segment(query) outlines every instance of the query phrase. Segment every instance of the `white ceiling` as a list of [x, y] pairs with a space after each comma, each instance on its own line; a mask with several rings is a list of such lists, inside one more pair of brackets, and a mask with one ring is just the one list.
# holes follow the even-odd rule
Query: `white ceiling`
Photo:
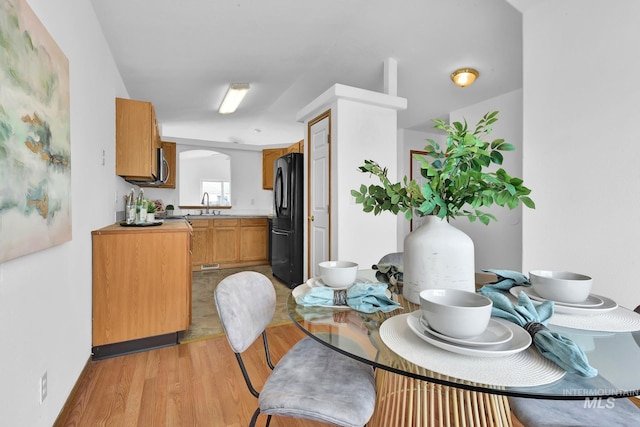
[[[260, 146], [291, 143], [304, 138], [304, 125], [295, 121], [296, 113], [335, 83], [384, 92], [383, 65], [386, 58], [394, 58], [398, 65], [398, 95], [408, 99], [408, 109], [398, 113], [398, 127], [426, 131], [434, 118], [446, 118], [448, 112], [522, 87], [522, 15], [505, 0], [326, 0], [316, 1], [292, 0], [91, 0], [131, 98], [153, 102], [163, 137], [212, 141], [211, 146], [223, 146], [229, 143]], [[217, 109], [228, 85], [234, 82], [249, 82], [252, 88], [235, 114], [220, 116]], [[471, 87], [455, 87], [448, 76], [459, 67], [475, 67], [481, 75]]]

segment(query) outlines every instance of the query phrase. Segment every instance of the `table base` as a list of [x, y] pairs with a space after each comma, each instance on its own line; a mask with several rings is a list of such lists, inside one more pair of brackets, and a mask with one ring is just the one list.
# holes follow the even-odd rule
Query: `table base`
[[397, 374], [377, 368], [376, 375], [377, 400], [375, 411], [368, 425], [373, 427], [410, 426], [421, 427], [444, 426], [493, 426], [500, 427], [504, 426], [513, 427], [508, 399], [504, 396], [459, 389], [419, 380]]

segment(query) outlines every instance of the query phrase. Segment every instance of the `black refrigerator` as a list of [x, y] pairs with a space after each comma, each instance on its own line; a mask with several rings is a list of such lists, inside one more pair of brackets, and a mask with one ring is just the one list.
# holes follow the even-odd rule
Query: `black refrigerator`
[[303, 171], [303, 153], [291, 153], [274, 160], [274, 185], [273, 189], [274, 201], [274, 214], [271, 235], [271, 262], [273, 275], [292, 288], [303, 282], [303, 196], [304, 192]]

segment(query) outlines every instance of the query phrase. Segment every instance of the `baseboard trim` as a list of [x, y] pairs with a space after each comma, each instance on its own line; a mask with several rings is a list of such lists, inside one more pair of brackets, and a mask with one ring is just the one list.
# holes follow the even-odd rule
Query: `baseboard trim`
[[83, 384], [87, 384], [88, 382], [89, 369], [92, 362], [91, 355], [85, 364], [84, 368], [83, 368], [63, 406], [54, 423], [52, 427], [64, 427], [63, 421], [64, 422], [70, 419], [72, 410], [71, 402], [75, 401], [77, 396], [79, 396], [81, 392], [80, 390]]
[[97, 360], [145, 351], [153, 349], [176, 345], [179, 343], [178, 338], [178, 332], [165, 334], [122, 342], [96, 346], [92, 347], [93, 360]]

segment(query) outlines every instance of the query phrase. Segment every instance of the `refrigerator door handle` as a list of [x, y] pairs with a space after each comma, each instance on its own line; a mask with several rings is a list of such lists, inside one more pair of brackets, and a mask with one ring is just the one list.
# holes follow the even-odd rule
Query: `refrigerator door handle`
[[278, 235], [282, 236], [286, 236], [289, 234], [285, 232], [285, 233], [274, 230], [272, 230], [272, 233]]
[[274, 189], [274, 203], [277, 215], [277, 217], [281, 215], [283, 200], [285, 196], [283, 192], [284, 188], [282, 168], [278, 167], [276, 174]]

